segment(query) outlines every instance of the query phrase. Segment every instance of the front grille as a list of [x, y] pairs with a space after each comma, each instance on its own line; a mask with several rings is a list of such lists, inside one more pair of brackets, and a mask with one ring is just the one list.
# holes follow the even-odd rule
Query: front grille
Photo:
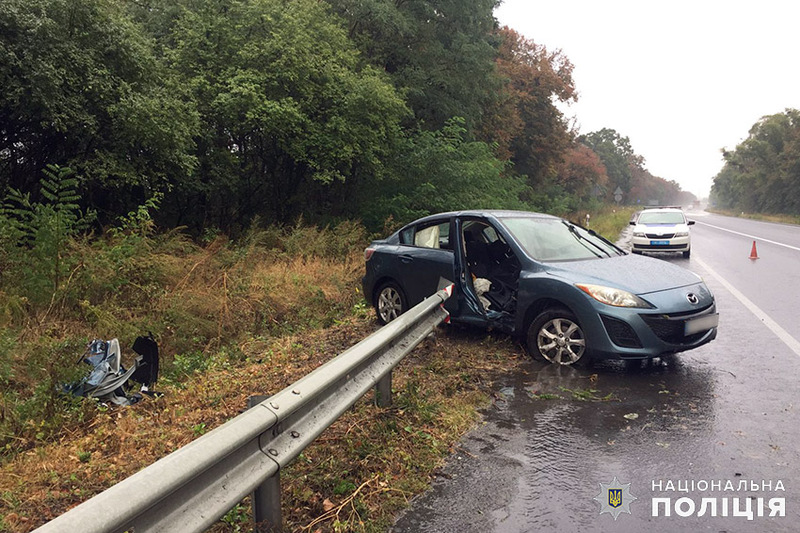
[[642, 344], [635, 332], [629, 324], [623, 321], [601, 314], [600, 316], [612, 342], [618, 346], [629, 348], [641, 348]]
[[707, 306], [701, 310], [665, 315], [640, 314], [642, 319], [661, 340], [671, 344], [692, 344], [707, 334], [707, 330], [687, 336], [684, 335], [685, 319], [706, 314], [711, 306]]
[[674, 233], [664, 234], [663, 235], [659, 234], [648, 234], [650, 233], [646, 234], [646, 237], [652, 239], [669, 239], [674, 237], [675, 235]]
[[687, 245], [685, 244], [681, 244], [673, 245], [675, 244], [667, 245], [642, 245], [638, 244], [634, 246], [637, 249], [642, 249], [646, 250], [650, 249], [657, 250], [681, 250], [686, 249]]

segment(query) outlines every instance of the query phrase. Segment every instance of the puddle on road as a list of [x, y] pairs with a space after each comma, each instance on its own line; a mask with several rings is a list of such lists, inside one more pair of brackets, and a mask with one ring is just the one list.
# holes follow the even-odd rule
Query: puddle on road
[[[441, 531], [468, 532], [553, 530], [572, 531], [602, 530], [603, 522], [597, 520], [599, 506], [593, 499], [599, 491], [598, 481], [609, 483], [615, 475], [621, 479], [653, 479], [678, 462], [689, 463], [704, 456], [714, 421], [715, 380], [712, 371], [699, 362], [688, 364], [676, 357], [639, 363], [608, 362], [582, 369], [530, 362], [521, 373], [505, 377], [498, 387], [497, 400], [485, 413], [485, 423], [466, 437], [430, 492], [417, 499], [410, 510], [394, 524], [393, 532]], [[633, 532], [645, 527], [645, 522], [626, 520]]]

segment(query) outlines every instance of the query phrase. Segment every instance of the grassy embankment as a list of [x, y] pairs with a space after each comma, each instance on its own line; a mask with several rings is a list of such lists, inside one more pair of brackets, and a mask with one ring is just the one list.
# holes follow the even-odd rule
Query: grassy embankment
[[[343, 224], [330, 230], [307, 227], [255, 230], [236, 244], [219, 237], [200, 245], [177, 233], [115, 232], [98, 239], [71, 239], [63, 246], [59, 265], [69, 271], [47, 298], [35, 292], [20, 295], [28, 280], [4, 278], [0, 293], [0, 380], [3, 384], [1, 402], [0, 531], [26, 532], [237, 415], [251, 395], [277, 392], [376, 329], [374, 318], [358, 291], [366, 235], [357, 224]], [[421, 493], [460, 437], [479, 419], [479, 409], [491, 403], [491, 376], [514, 369], [525, 353], [507, 336], [449, 328], [434, 340], [423, 343], [395, 372], [393, 407], [379, 410], [366, 397], [329, 429], [282, 474], [284, 515], [289, 531], [383, 531], [414, 494]], [[131, 408], [109, 408], [59, 394], [58, 387], [86, 371], [75, 362], [89, 339], [118, 337], [126, 355], [135, 336], [150, 330], [160, 343], [164, 370], [156, 389], [164, 394], [158, 399], [146, 398]], [[590, 227], [614, 241], [631, 212], [612, 208], [592, 215]], [[243, 531], [250, 527], [249, 507], [244, 501], [215, 526], [214, 531]]]
[[[616, 242], [621, 232], [628, 224], [632, 215], [638, 209], [630, 206], [605, 206], [598, 211], [591, 214], [588, 227], [612, 242]], [[572, 219], [585, 225], [585, 218], [580, 220]]]

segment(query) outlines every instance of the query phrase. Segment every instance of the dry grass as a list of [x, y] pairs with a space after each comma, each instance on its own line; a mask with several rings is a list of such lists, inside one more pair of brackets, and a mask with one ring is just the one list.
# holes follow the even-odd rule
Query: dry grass
[[616, 242], [622, 229], [627, 226], [631, 216], [634, 212], [638, 210], [635, 206], [621, 205], [603, 205], [589, 212], [590, 218], [587, 226], [585, 215], [586, 217], [587, 211], [578, 212], [570, 214], [566, 218], [590, 229], [601, 235], [612, 242]]
[[236, 362], [247, 358], [239, 347], [258, 339], [330, 326], [363, 304], [357, 288], [363, 265], [364, 235], [346, 223], [343, 231], [305, 227], [253, 231], [246, 241], [234, 244], [221, 237], [202, 247], [177, 233], [150, 237], [121, 236], [71, 242], [66, 260], [74, 265], [68, 281], [38, 306], [33, 299], [16, 293], [9, 275], [0, 291], [9, 297], [0, 304], [0, 319], [5, 327], [0, 333], [0, 456], [3, 460], [58, 438], [72, 426], [95, 416], [93, 410], [58, 394], [59, 387], [82, 376], [86, 367], [76, 363], [88, 340], [119, 338], [126, 364], [133, 355], [130, 347], [137, 336], [152, 331], [160, 346], [164, 381], [176, 384], [217, 363]]
[[[513, 370], [523, 354], [507, 337], [449, 329], [416, 349], [395, 372], [393, 407], [379, 410], [367, 397], [346, 413], [282, 474], [284, 518], [289, 531], [384, 531], [393, 516], [414, 495], [427, 488], [431, 476], [449, 454], [456, 440], [475, 423], [479, 408], [489, 403], [491, 378], [498, 372]], [[278, 339], [247, 342], [240, 347], [247, 359], [237, 364], [220, 362], [209, 372], [195, 375], [180, 387], [166, 387], [164, 397], [144, 400], [133, 407], [106, 410], [63, 434], [59, 440], [17, 456], [0, 469], [0, 531], [27, 532], [240, 413], [251, 395], [275, 393], [289, 385], [376, 328], [373, 318], [358, 318], [328, 329]], [[216, 525], [212, 531], [240, 531], [251, 527], [248, 508], [240, 506]]]

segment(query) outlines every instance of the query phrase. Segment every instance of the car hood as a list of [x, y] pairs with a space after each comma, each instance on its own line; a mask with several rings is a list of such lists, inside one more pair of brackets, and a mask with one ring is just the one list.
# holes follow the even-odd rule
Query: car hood
[[634, 227], [634, 231], [643, 231], [643, 232], [655, 230], [681, 230], [685, 231], [688, 230], [688, 225], [681, 223], [676, 224], [639, 224]]
[[623, 289], [634, 294], [641, 295], [699, 283], [703, 280], [695, 273], [666, 261], [633, 254], [629, 255], [581, 261], [554, 263], [545, 263], [545, 270], [550, 274], [565, 278], [574, 283], [590, 283]]

